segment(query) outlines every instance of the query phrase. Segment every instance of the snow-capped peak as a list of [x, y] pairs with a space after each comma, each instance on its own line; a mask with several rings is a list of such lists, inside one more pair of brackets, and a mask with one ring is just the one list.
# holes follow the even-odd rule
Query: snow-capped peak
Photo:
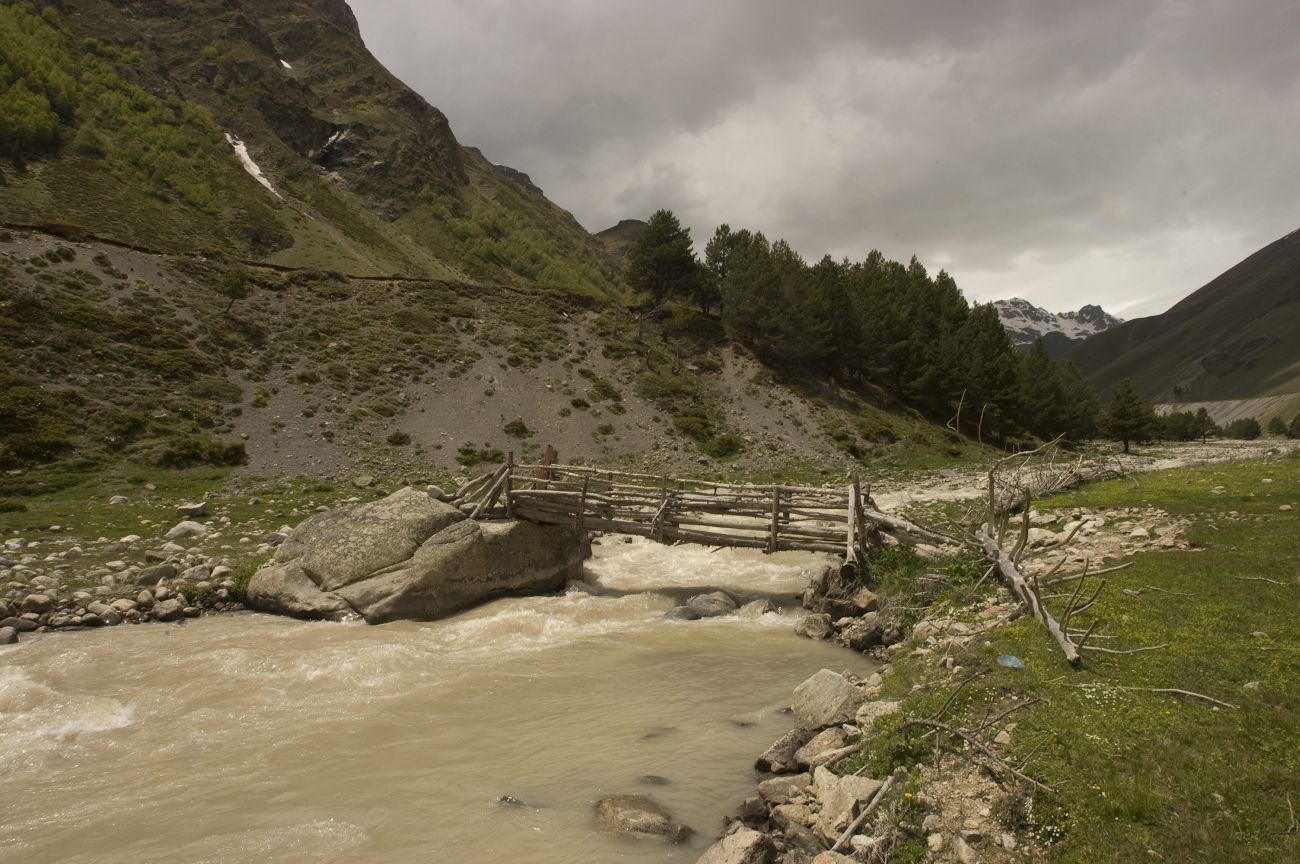
[[1115, 318], [1096, 305], [1085, 305], [1077, 311], [1053, 313], [1020, 298], [1011, 299], [994, 301], [994, 306], [1013, 344], [1019, 347], [1032, 344], [1034, 340], [1056, 333], [1070, 342], [1076, 342], [1121, 323], [1120, 319]]

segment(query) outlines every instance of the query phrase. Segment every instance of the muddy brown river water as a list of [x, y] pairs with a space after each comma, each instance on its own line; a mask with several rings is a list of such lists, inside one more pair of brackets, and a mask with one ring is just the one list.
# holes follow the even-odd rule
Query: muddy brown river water
[[[48, 636], [0, 649], [0, 862], [468, 862], [667, 862], [695, 860], [755, 783], [752, 759], [791, 725], [783, 710], [795, 685], [822, 667], [867, 674], [868, 662], [846, 650], [793, 635], [793, 601], [820, 557], [795, 553], [771, 555], [608, 541], [597, 547], [587, 578], [561, 595], [503, 600], [443, 622], [384, 625], [308, 623], [256, 614]], [[593, 822], [593, 802], [613, 793], [648, 793], [699, 833], [683, 847], [606, 835]], [[783, 613], [685, 622], [662, 618], [677, 601], [705, 589], [725, 588], [743, 600], [772, 596]], [[525, 806], [500, 806], [506, 794]]]

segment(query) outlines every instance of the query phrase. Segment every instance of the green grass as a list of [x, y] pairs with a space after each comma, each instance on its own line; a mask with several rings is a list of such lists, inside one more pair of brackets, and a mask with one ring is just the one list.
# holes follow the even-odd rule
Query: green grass
[[[1152, 506], [1192, 518], [1192, 551], [1152, 552], [1135, 557], [1131, 568], [1114, 574], [1092, 614], [1108, 623], [1099, 632], [1115, 638], [1096, 643], [1117, 648], [1166, 644], [1167, 649], [1123, 656], [1088, 653], [1080, 670], [1072, 669], [1038, 622], [1023, 618], [968, 646], [956, 659], [967, 671], [988, 670], [987, 676], [964, 690], [950, 717], [969, 722], [991, 708], [1032, 694], [1048, 702], [1016, 714], [1017, 727], [1009, 752], [1012, 760], [1034, 754], [1028, 772], [1058, 790], [1056, 795], [1011, 790], [997, 806], [1019, 831], [1048, 844], [1048, 861], [1066, 862], [1162, 860], [1184, 862], [1293, 861], [1300, 852], [1300, 838], [1291, 832], [1287, 798], [1300, 805], [1300, 563], [1296, 556], [1300, 528], [1295, 511], [1280, 511], [1280, 504], [1300, 505], [1300, 457], [1174, 470], [1104, 483], [1039, 503], [1039, 508]], [[907, 698], [906, 714], [924, 717], [938, 707], [954, 683], [917, 657], [894, 663], [884, 694]], [[925, 758], [928, 746], [906, 738], [889, 721], [862, 757], [879, 771], [892, 762]], [[1175, 695], [1121, 690], [1117, 687], [1177, 688], [1202, 693], [1241, 707], [1230, 709]], [[1016, 672], [993, 662], [1000, 653], [1018, 656], [1028, 668]], [[1135, 598], [1120, 590], [1149, 586], [1178, 594], [1149, 591]], [[912, 683], [927, 682], [923, 692], [910, 696]]]

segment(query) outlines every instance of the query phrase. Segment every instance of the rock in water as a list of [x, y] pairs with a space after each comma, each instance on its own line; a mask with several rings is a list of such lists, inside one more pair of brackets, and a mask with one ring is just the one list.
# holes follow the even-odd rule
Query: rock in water
[[12, 627], [0, 627], [0, 645], [12, 644], [18, 642], [18, 630]]
[[865, 700], [865, 694], [841, 675], [830, 670], [823, 669], [799, 685], [794, 692], [792, 707], [796, 717], [801, 725], [813, 729], [851, 722], [858, 708]]
[[456, 508], [407, 487], [381, 500], [317, 514], [297, 527], [278, 549], [272, 564], [254, 573], [248, 589], [249, 605], [260, 610], [311, 618], [344, 618], [357, 613], [373, 624], [399, 620], [430, 620], [450, 615], [495, 597], [560, 590], [571, 578], [578, 578], [591, 549], [584, 532], [574, 528], [518, 522], [471, 522]]
[[794, 631], [798, 635], [815, 640], [823, 640], [829, 638], [833, 631], [830, 614], [822, 613], [808, 613], [801, 617], [795, 626]]
[[716, 842], [697, 860], [697, 864], [770, 864], [775, 860], [776, 850], [771, 840], [767, 835], [748, 828], [741, 828]]
[[697, 595], [690, 597], [685, 605], [688, 608], [698, 611], [701, 617], [717, 617], [735, 612], [738, 608], [735, 600], [725, 593], [720, 591]]
[[657, 803], [645, 796], [631, 795], [617, 795], [602, 799], [596, 803], [595, 810], [598, 823], [607, 830], [647, 837], [663, 837], [675, 843], [681, 842], [693, 833], [690, 828], [673, 822], [669, 813]]
[[795, 753], [811, 739], [813, 733], [809, 729], [797, 728], [786, 733], [779, 738], [756, 760], [755, 768], [761, 771], [769, 771], [775, 774], [792, 773], [797, 770], [798, 764]]

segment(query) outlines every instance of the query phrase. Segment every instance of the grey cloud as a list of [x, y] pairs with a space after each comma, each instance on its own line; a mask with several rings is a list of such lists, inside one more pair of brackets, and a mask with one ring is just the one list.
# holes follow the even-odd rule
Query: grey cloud
[[1046, 0], [786, 3], [777, 0], [481, 2], [465, 0], [352, 0], [367, 41], [380, 60], [447, 113], [459, 137], [498, 161], [521, 168], [592, 231], [663, 206], [676, 210], [701, 242], [721, 220], [785, 237], [811, 259], [827, 251], [856, 258], [875, 247], [895, 257], [941, 261], [971, 295], [981, 299], [1018, 294], [1058, 309], [1090, 302], [1131, 305], [1139, 292], [1138, 312], [1155, 312], [1260, 246], [1296, 227], [1300, 179], [1300, 5], [1288, 0], [1154, 2]]

